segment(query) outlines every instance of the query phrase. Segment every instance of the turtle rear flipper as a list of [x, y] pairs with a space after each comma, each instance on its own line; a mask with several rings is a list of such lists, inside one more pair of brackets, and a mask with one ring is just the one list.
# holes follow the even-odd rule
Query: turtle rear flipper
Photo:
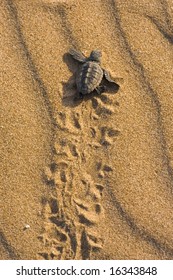
[[75, 50], [76, 49], [70, 49], [69, 52], [73, 57], [75, 59], [80, 62], [84, 63], [86, 61], [86, 57], [80, 52]]
[[117, 83], [123, 84], [122, 83], [124, 82], [123, 78], [118, 78], [112, 79], [110, 74], [109, 71], [108, 71], [104, 69], [103, 70], [104, 76], [108, 82], [109, 82], [113, 83], [117, 85]]
[[124, 79], [122, 78], [112, 78], [110, 74], [107, 70], [103, 69], [104, 76], [104, 80], [103, 83], [105, 83], [106, 87], [108, 90], [108, 92], [114, 92], [114, 93], [118, 92], [118, 91], [120, 87], [120, 84], [121, 86], [124, 82]]

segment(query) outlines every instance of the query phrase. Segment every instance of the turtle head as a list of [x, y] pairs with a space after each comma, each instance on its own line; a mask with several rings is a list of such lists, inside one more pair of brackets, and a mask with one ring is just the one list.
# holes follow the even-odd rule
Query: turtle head
[[101, 57], [102, 55], [100, 50], [93, 50], [90, 55], [89, 58], [89, 60], [93, 61], [98, 62], [100, 63], [101, 61]]

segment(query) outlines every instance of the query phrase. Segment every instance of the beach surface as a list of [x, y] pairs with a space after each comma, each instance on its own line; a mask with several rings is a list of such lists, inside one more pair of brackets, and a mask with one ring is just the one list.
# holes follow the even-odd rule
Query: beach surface
[[[173, 8], [171, 0], [123, 0], [77, 0], [62, 1], [54, 0], [0, 0], [0, 45], [0, 66], [1, 70], [0, 81], [1, 92], [0, 97], [0, 254], [0, 260], [15, 259], [97, 259], [173, 259], [173, 109]], [[75, 74], [79, 65], [68, 53], [70, 47], [81, 51], [87, 57], [93, 49], [102, 50], [102, 67], [108, 70], [114, 79], [121, 78], [119, 91], [107, 91], [100, 95], [93, 94], [81, 100], [75, 100], [76, 90], [74, 86]]]

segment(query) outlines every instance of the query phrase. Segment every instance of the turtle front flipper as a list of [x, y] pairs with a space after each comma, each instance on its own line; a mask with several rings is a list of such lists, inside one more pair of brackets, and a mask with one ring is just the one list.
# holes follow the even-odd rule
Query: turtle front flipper
[[69, 52], [75, 60], [76, 60], [83, 63], [86, 61], [86, 57], [80, 52], [74, 49], [70, 49]]

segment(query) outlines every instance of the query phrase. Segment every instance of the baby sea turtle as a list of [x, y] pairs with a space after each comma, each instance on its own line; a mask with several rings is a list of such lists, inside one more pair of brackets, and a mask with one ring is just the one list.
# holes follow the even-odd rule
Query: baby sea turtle
[[103, 93], [106, 89], [106, 88], [102, 83], [103, 77], [104, 79], [105, 77], [108, 82], [113, 83], [118, 87], [119, 87], [116, 82], [111, 79], [110, 74], [109, 72], [101, 67], [101, 55], [102, 57], [101, 51], [97, 50], [93, 50], [90, 55], [89, 57], [85, 57], [82, 53], [73, 49], [70, 49], [69, 52], [75, 60], [77, 60], [81, 64], [77, 73], [76, 78], [76, 83], [78, 91], [81, 97], [90, 93], [94, 91], [94, 90], [99, 94]]

